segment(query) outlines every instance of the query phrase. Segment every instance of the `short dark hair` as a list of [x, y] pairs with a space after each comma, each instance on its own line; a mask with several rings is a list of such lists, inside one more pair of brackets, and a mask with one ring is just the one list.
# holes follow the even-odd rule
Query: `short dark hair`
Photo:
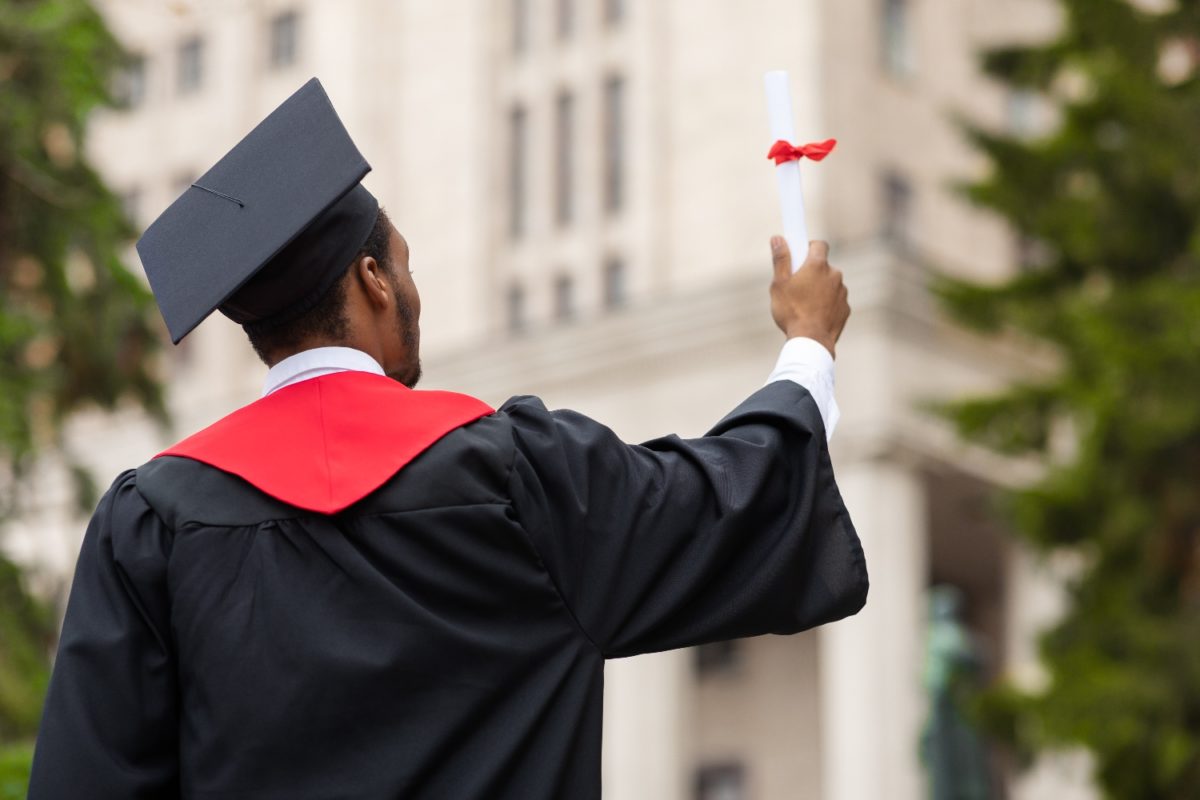
[[[320, 338], [335, 342], [343, 341], [349, 336], [349, 320], [345, 308], [347, 281], [350, 269], [348, 264], [346, 273], [332, 284], [310, 309], [295, 318], [263, 330], [253, 325], [243, 326], [254, 350], [264, 363], [271, 364], [272, 358], [281, 353], [288, 353], [298, 350], [307, 339]], [[391, 222], [381, 206], [371, 231], [351, 263], [357, 263], [362, 257], [371, 256], [382, 265], [390, 275], [393, 269], [390, 250]]]

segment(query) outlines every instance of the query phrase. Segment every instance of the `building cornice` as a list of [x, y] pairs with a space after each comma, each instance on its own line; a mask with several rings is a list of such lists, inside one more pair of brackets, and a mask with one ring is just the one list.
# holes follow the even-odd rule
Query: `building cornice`
[[[428, 359], [427, 370], [432, 385], [461, 389], [492, 400], [547, 387], [569, 386], [582, 380], [610, 378], [610, 382], [628, 381], [628, 376], [702, 362], [706, 354], [721, 351], [768, 352], [780, 337], [769, 319], [768, 277], [741, 270], [728, 280], [691, 291], [646, 297], [627, 308], [565, 324], [547, 325], [519, 334], [497, 334], [492, 340]], [[1011, 335], [983, 336], [950, 322], [929, 291], [930, 272], [915, 259], [902, 257], [879, 240], [835, 246], [836, 265], [844, 272], [854, 310], [851, 326], [853, 336], [884, 337], [887, 348], [905, 348], [932, 362], [949, 363], [983, 391], [1052, 371], [1055, 362], [1052, 352]], [[1034, 460], [1005, 458], [977, 445], [964, 443], [946, 423], [914, 405], [876, 420], [853, 421], [840, 427], [833, 450], [840, 461], [898, 459], [954, 465], [989, 482], [1015, 486], [1036, 478], [1041, 468]], [[838, 366], [840, 375], [860, 367], [842, 360]], [[932, 383], [930, 400], [946, 399]]]

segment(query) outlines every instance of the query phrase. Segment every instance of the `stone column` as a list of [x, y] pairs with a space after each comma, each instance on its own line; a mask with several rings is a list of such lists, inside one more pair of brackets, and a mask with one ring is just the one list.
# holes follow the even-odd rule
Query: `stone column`
[[871, 583], [867, 606], [857, 616], [819, 630], [823, 800], [856, 800], [887, 797], [891, 800], [920, 800], [925, 794], [919, 758], [919, 738], [925, 712], [921, 678], [927, 573], [927, 513], [924, 483], [914, 467], [878, 458], [848, 464], [838, 469], [839, 486], [864, 546]]
[[608, 661], [605, 668], [605, 700], [602, 767], [603, 797], [624, 800], [684, 800], [691, 797], [689, 779], [691, 766], [688, 762], [688, 697], [691, 686], [690, 651], [686, 649]]

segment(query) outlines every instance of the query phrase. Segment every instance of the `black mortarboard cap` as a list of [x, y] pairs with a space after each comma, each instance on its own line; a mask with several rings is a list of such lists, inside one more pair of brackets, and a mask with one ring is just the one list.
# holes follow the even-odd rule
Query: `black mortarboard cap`
[[371, 168], [354, 144], [318, 80], [313, 78], [286, 100], [172, 203], [149, 227], [136, 246], [171, 338], [176, 344], [217, 308], [244, 326], [264, 328], [293, 317], [312, 307], [344, 272], [369, 235], [378, 215], [378, 202], [359, 182]]

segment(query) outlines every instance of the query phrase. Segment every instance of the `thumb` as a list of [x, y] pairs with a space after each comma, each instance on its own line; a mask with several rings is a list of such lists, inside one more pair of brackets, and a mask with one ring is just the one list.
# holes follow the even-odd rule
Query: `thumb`
[[770, 241], [773, 260], [774, 273], [777, 280], [786, 280], [792, 273], [792, 261], [789, 247], [785, 238], [781, 236], [773, 236]]

